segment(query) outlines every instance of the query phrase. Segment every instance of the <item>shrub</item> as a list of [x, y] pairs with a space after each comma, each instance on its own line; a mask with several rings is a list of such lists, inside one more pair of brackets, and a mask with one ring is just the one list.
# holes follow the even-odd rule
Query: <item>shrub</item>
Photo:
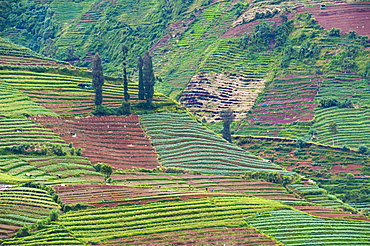
[[336, 37], [340, 37], [340, 34], [341, 30], [336, 28], [332, 28], [329, 32], [329, 36]]
[[364, 154], [368, 152], [368, 148], [364, 145], [360, 145], [362, 146], [359, 146], [358, 151], [359, 153]]
[[27, 226], [20, 228], [20, 230], [16, 233], [16, 237], [24, 237], [30, 235], [30, 231], [29, 233], [30, 228]]
[[296, 145], [298, 149], [304, 148], [306, 145], [306, 141], [305, 141], [302, 139], [297, 139], [296, 141]]
[[349, 149], [345, 144], [342, 148], [343, 151], [349, 151]]

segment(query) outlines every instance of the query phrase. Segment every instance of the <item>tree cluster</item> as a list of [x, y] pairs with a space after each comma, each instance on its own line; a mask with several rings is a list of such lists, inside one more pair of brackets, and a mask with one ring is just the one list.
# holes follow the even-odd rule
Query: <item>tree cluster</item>
[[345, 100], [341, 101], [335, 98], [327, 97], [329, 98], [322, 98], [319, 102], [318, 106], [321, 107], [325, 108], [334, 107], [336, 106], [340, 108], [353, 108], [353, 104], [351, 99], [347, 98]]

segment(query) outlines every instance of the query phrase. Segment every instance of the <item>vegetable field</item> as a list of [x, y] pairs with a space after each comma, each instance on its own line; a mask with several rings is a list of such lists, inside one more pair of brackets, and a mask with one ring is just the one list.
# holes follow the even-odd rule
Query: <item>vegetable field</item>
[[6, 189], [0, 192], [0, 237], [7, 237], [11, 236], [21, 227], [26, 225], [35, 224], [39, 220], [46, 218], [50, 213], [52, 209], [57, 209], [60, 207], [47, 192], [41, 189], [25, 187], [11, 187], [13, 188]]
[[156, 168], [160, 165], [157, 159], [157, 155], [149, 140], [141, 128], [138, 116], [120, 117], [113, 116], [72, 119], [64, 119], [44, 116], [46, 117], [35, 117], [35, 120], [51, 130], [57, 134], [68, 143], [73, 143], [75, 149], [81, 148], [83, 156], [88, 158], [93, 164], [100, 162], [112, 165], [116, 169], [131, 169], [132, 167], [147, 168]]
[[241, 149], [229, 143], [223, 139], [217, 136], [195, 121], [186, 114], [176, 114], [163, 113], [159, 114], [145, 115], [141, 116], [141, 121], [160, 156], [160, 161], [167, 167], [178, 167], [209, 174], [234, 175], [240, 175], [247, 171], [254, 171], [277, 172], [285, 174], [293, 174], [293, 172], [288, 172], [283, 170], [278, 166], [270, 163], [255, 156], [248, 154]]
[[[205, 231], [210, 231], [211, 235], [214, 230], [220, 227], [229, 232], [228, 227], [231, 233], [225, 233], [220, 241], [233, 242], [235, 231], [232, 234], [233, 228], [242, 229], [244, 224], [243, 217], [259, 212], [279, 209], [287, 207], [279, 203], [259, 198], [253, 198], [236, 196], [219, 196], [221, 197], [201, 198], [197, 198], [171, 202], [151, 203], [140, 205], [124, 206], [113, 208], [108, 208], [90, 209], [83, 211], [69, 212], [62, 216], [60, 222], [66, 229], [72, 230], [75, 236], [85, 242], [95, 242], [101, 245], [121, 245], [129, 241], [131, 237], [146, 236], [141, 238], [141, 243], [155, 243], [157, 239], [153, 238], [154, 235], [161, 240], [168, 236], [167, 243], [176, 242], [178, 233], [187, 235], [190, 229], [195, 239], [198, 232], [204, 235], [206, 241], [212, 239], [205, 235]], [[260, 245], [259, 242], [265, 242], [270, 245], [274, 243], [250, 228], [246, 227], [241, 231], [244, 236], [243, 242], [256, 241], [255, 245]], [[162, 235], [166, 237], [161, 238]]]
[[257, 216], [253, 219], [248, 221], [248, 224], [260, 230], [268, 235], [276, 238], [286, 245], [343, 245], [343, 243], [350, 245], [370, 245], [370, 229], [369, 231], [370, 222], [363, 222], [340, 220], [332, 220], [313, 217], [302, 212], [291, 210], [280, 210], [274, 211], [264, 212]]

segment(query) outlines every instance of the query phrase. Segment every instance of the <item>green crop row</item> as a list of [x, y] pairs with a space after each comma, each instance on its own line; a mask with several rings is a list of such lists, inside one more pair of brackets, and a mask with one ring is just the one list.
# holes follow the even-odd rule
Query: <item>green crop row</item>
[[[278, 172], [282, 171], [280, 167], [261, 160], [256, 157], [246, 153], [238, 147], [234, 146], [217, 136], [208, 131], [204, 128], [200, 129], [202, 126], [194, 121], [187, 120], [186, 126], [182, 132], [176, 130], [183, 118], [189, 117], [185, 114], [158, 114], [154, 115], [142, 115], [141, 120], [144, 127], [146, 127], [148, 133], [159, 154], [162, 156], [161, 160], [164, 165], [192, 168], [200, 168], [198, 167], [213, 169], [221, 169], [233, 171], [238, 170], [246, 170], [249, 165], [255, 168], [266, 169], [267, 171], [274, 170]], [[160, 124], [161, 130], [157, 130]], [[218, 158], [222, 156], [224, 158]], [[208, 157], [206, 158], [208, 152]]]
[[354, 245], [369, 245], [370, 233], [369, 229], [370, 223], [368, 222], [349, 221], [341, 220], [335, 220], [316, 218], [302, 212], [290, 210], [282, 210], [278, 211], [264, 212], [247, 222], [249, 224], [260, 230], [270, 236], [274, 237], [286, 245], [341, 245], [344, 243]]
[[[159, 230], [167, 230], [171, 231], [176, 228], [178, 230], [185, 227], [193, 228], [202, 225], [209, 227], [211, 223], [216, 224], [221, 222], [238, 223], [243, 216], [248, 215], [257, 211], [267, 211], [284, 207], [285, 206], [278, 203], [257, 198], [237, 197], [216, 197], [212, 198], [199, 198], [176, 202], [151, 203], [142, 205], [129, 206], [113, 208], [104, 208], [96, 210], [89, 210], [77, 212], [70, 212], [61, 217], [60, 223], [69, 229], [73, 229], [75, 235], [82, 238], [85, 242], [89, 240], [100, 241], [106, 239], [123, 237], [126, 235], [140, 235], [145, 230], [147, 234], [155, 233]], [[93, 229], [96, 229], [95, 233], [91, 233]]]

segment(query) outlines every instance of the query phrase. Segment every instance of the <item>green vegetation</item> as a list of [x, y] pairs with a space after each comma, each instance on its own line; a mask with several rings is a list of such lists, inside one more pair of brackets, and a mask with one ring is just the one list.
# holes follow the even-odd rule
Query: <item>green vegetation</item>
[[248, 224], [253, 226], [270, 236], [274, 237], [286, 245], [326, 245], [324, 244], [340, 245], [344, 242], [348, 244], [368, 245], [369, 237], [369, 222], [348, 221], [342, 220], [332, 220], [313, 217], [302, 212], [291, 210], [280, 210], [274, 211], [264, 212], [250, 220], [248, 220]]
[[369, 101], [370, 66], [367, 19], [370, 7], [369, 3], [339, 3], [332, 0], [263, 1], [155, 0], [146, 1], [126, 0], [74, 0], [67, 3], [63, 0], [0, 1], [0, 57], [0, 245], [169, 245], [175, 244], [198, 245], [335, 245], [340, 244], [369, 245], [369, 177], [370, 172]]
[[[60, 223], [69, 230], [73, 230], [74, 234], [80, 238], [85, 242], [95, 242], [104, 243], [114, 239], [114, 241], [123, 240], [129, 236], [144, 235], [155, 235], [156, 233], [171, 232], [176, 233], [176, 231], [218, 227], [216, 226], [236, 227], [243, 226], [243, 217], [259, 212], [280, 209], [288, 206], [260, 198], [248, 197], [216, 196], [170, 202], [152, 203], [141, 205], [122, 206], [115, 208], [90, 209], [83, 211], [69, 212], [61, 217]], [[120, 222], [114, 218], [121, 218]], [[247, 234], [249, 228], [245, 228]]]
[[248, 171], [257, 171], [274, 172], [289, 174], [293, 174], [293, 172], [288, 172], [283, 170], [278, 166], [270, 163], [247, 153], [241, 149], [227, 142], [223, 139], [209, 131], [186, 114], [166, 113], [159, 114], [145, 115], [141, 116], [141, 121], [147, 132], [151, 138], [156, 149], [161, 157], [160, 160], [166, 167], [178, 167], [188, 169], [199, 172], [213, 174], [240, 175]]

